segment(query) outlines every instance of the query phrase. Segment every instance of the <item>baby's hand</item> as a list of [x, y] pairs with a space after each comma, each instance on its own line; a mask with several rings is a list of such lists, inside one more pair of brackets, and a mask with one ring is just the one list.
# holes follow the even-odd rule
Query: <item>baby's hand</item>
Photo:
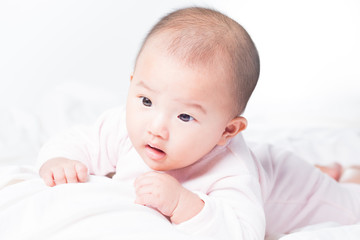
[[135, 181], [136, 198], [135, 203], [155, 208], [159, 210], [162, 214], [166, 216], [171, 217], [179, 201], [180, 195], [183, 189], [181, 185], [176, 179], [169, 175], [164, 173], [154, 172], [148, 172], [138, 177]]
[[204, 206], [204, 202], [194, 193], [185, 188], [174, 178], [168, 174], [156, 172], [148, 172], [138, 177], [135, 181], [136, 198], [135, 203], [136, 203], [155, 208], [170, 219], [172, 223], [178, 224], [187, 220], [198, 214]]
[[87, 168], [84, 164], [79, 161], [66, 159], [67, 158], [54, 158], [45, 162], [41, 167], [39, 171], [40, 176], [42, 177], [46, 185], [51, 186], [51, 187], [57, 185], [67, 183], [71, 183], [86, 182], [88, 177], [88, 172]]

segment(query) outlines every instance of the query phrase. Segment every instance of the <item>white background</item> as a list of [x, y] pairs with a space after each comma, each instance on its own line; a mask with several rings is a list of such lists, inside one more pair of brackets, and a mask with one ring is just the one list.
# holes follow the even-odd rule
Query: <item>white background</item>
[[[303, 128], [308, 127], [339, 128], [360, 128], [360, 0], [304, 0], [300, 1], [278, 0], [271, 1], [250, 0], [172, 1], [166, 0], [140, 1], [80, 0], [45, 1], [35, 0], [0, 0], [0, 138], [6, 142], [11, 141], [14, 149], [21, 140], [12, 136], [8, 125], [15, 121], [21, 121], [22, 116], [10, 118], [8, 112], [20, 112], [28, 114], [41, 111], [45, 122], [57, 121], [61, 126], [62, 116], [58, 114], [55, 120], [45, 116], [56, 113], [56, 104], [57, 92], [66, 91], [73, 97], [82, 94], [82, 86], [87, 85], [86, 91], [92, 93], [92, 97], [86, 96], [86, 101], [90, 103], [88, 107], [103, 111], [106, 107], [124, 104], [130, 75], [138, 49], [146, 33], [159, 18], [176, 8], [193, 5], [211, 7], [219, 10], [236, 20], [248, 30], [259, 50], [261, 61], [261, 76], [257, 87], [245, 113], [249, 121], [249, 129]], [[23, 123], [27, 124], [29, 120], [24, 118]], [[98, 105], [99, 101], [107, 104]], [[7, 115], [8, 121], [4, 120]]]

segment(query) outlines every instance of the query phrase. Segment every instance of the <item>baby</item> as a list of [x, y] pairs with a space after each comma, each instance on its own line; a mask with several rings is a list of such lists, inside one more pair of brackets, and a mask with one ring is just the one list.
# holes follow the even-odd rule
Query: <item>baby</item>
[[291, 158], [287, 153], [277, 155], [275, 160], [272, 146], [261, 150], [256, 157], [247, 147], [240, 133], [247, 127], [247, 120], [241, 116], [257, 83], [260, 65], [257, 50], [249, 35], [238, 23], [217, 11], [201, 8], [186, 8], [171, 13], [160, 20], [148, 34], [138, 54], [128, 94], [126, 109], [113, 109], [104, 113], [93, 127], [73, 130], [48, 142], [42, 149], [39, 155], [41, 166], [39, 173], [47, 185], [52, 186], [65, 183], [87, 182], [88, 174], [103, 175], [115, 172], [113, 179], [134, 185], [136, 196], [135, 202], [156, 209], [169, 219], [177, 229], [190, 234], [223, 239], [264, 239], [265, 231], [267, 235], [286, 232], [305, 225], [325, 221], [336, 221], [342, 224], [349, 224], [359, 220], [360, 212], [360, 191], [342, 186], [301, 160]]

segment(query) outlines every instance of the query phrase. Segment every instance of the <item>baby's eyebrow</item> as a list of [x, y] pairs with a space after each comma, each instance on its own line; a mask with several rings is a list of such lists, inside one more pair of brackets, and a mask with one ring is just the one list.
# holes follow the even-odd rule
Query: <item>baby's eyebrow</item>
[[153, 89], [144, 82], [143, 81], [139, 81], [137, 84], [137, 86], [143, 87], [144, 88], [152, 92], [157, 93], [158, 91]]
[[185, 105], [199, 110], [204, 114], [206, 114], [207, 113], [205, 109], [204, 110], [203, 106], [197, 103], [192, 102], [188, 101], [184, 101], [183, 99], [175, 99], [175, 101], [179, 102]]

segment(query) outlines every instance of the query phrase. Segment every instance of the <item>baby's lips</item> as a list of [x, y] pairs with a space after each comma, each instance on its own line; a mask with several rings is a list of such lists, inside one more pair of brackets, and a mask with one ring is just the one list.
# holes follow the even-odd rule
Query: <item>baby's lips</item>
[[150, 145], [146, 145], [145, 150], [146, 150], [146, 154], [149, 158], [153, 160], [158, 161], [162, 159], [166, 156], [166, 153], [160, 149], [153, 147]]

